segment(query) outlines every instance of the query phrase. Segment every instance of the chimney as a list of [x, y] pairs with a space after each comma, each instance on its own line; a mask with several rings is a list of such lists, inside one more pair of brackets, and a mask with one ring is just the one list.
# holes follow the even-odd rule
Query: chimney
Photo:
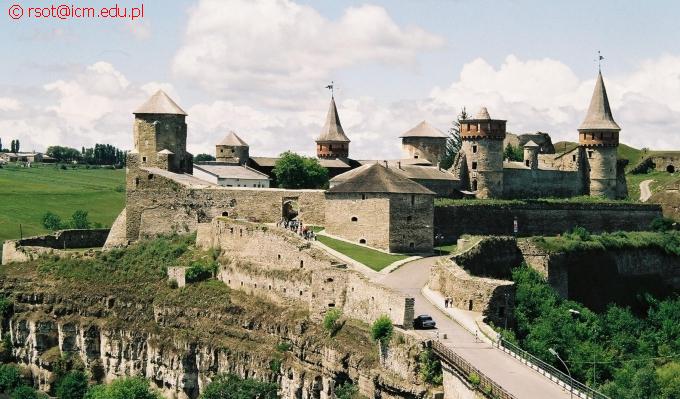
[[398, 163], [398, 169], [401, 169], [401, 161], [396, 162]]

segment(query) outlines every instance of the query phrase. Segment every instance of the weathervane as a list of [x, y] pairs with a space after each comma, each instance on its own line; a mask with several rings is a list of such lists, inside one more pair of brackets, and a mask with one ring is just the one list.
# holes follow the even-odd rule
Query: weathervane
[[325, 88], [330, 90], [332, 95], [332, 99], [334, 96], [334, 81], [331, 81], [331, 84], [327, 85]]
[[598, 49], [597, 63], [598, 61], [598, 71], [601, 71], [601, 61], [604, 60], [604, 57], [602, 56], [600, 51]]

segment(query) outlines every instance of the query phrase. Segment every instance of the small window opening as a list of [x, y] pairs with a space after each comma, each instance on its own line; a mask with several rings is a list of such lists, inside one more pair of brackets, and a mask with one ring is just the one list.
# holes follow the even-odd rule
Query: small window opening
[[530, 166], [530, 160], [525, 160], [525, 164], [527, 167]]
[[351, 217], [351, 221], [353, 222], [357, 222], [358, 220], [358, 218], [356, 217]]
[[415, 203], [415, 195], [411, 195], [411, 205], [412, 207]]
[[572, 161], [575, 162], [576, 160], [576, 155], [572, 155]]
[[478, 183], [477, 180], [473, 180], [472, 183], [472, 191], [477, 191], [478, 187]]
[[411, 222], [412, 220], [412, 216], [407, 216], [406, 220], [407, 222]]
[[302, 260], [300, 260], [300, 268], [303, 268], [304, 264], [304, 261]]
[[334, 281], [333, 278], [327, 278], [326, 281], [326, 283], [330, 283]]
[[222, 212], [222, 216], [226, 217], [229, 216], [229, 213], [225, 211], [226, 212]]
[[281, 256], [282, 255], [278, 254], [278, 260], [281, 260]]
[[415, 245], [412, 241], [411, 243], [410, 241], [409, 246], [410, 249], [414, 249], [415, 247]]
[[473, 309], [473, 300], [469, 300], [468, 303], [468, 310], [472, 311]]
[[366, 194], [362, 194], [362, 200], [365, 200], [366, 198]]
[[138, 187], [140, 182], [140, 179], [139, 178], [135, 178], [135, 187]]
[[145, 163], [147, 162], [147, 157], [142, 157], [142, 162]]
[[592, 158], [593, 154], [593, 151], [588, 151], [588, 158]]
[[472, 151], [473, 153], [477, 153], [477, 145], [473, 145], [472, 147]]
[[360, 239], [359, 242], [361, 244], [366, 244], [366, 240], [364, 239]]
[[472, 162], [471, 166], [472, 170], [477, 170], [477, 166], [478, 166], [477, 162]]
[[328, 306], [330, 308], [334, 308], [335, 306], [335, 304], [333, 303], [329, 303]]
[[149, 174], [148, 176], [148, 180], [153, 180], [154, 176], [153, 174]]

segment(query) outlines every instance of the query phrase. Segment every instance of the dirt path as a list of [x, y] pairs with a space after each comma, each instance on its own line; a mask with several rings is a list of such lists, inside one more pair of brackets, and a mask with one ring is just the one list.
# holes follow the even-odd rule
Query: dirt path
[[645, 202], [650, 198], [652, 194], [650, 189], [650, 185], [654, 180], [648, 179], [650, 180], [645, 180], [640, 183], [640, 200], [641, 202]]

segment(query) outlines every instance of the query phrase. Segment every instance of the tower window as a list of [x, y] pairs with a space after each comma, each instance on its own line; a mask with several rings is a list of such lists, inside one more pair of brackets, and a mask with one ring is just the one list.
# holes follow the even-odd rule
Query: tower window
[[473, 153], [477, 153], [477, 145], [473, 145], [472, 147], [472, 151]]
[[415, 245], [412, 241], [411, 243], [410, 241], [409, 246], [410, 249], [414, 249], [415, 247]]
[[530, 160], [526, 160], [525, 163], [527, 167], [530, 166]]
[[593, 151], [588, 151], [588, 158], [592, 158], [593, 156]]
[[147, 157], [142, 157], [142, 162], [145, 163], [147, 162]]
[[575, 162], [576, 160], [576, 155], [572, 155], [572, 161]]
[[472, 162], [471, 166], [472, 170], [476, 170], [477, 168], [477, 162]]
[[352, 218], [351, 216], [351, 221], [353, 222], [357, 222], [358, 220], [358, 218], [354, 216]]
[[472, 191], [477, 191], [478, 187], [478, 183], [477, 180], [473, 180], [472, 183]]
[[411, 195], [411, 206], [414, 206], [415, 202], [415, 195]]
[[362, 194], [362, 200], [365, 200], [366, 198], [366, 194]]
[[361, 244], [366, 244], [366, 240], [364, 239], [360, 239], [359, 242]]

